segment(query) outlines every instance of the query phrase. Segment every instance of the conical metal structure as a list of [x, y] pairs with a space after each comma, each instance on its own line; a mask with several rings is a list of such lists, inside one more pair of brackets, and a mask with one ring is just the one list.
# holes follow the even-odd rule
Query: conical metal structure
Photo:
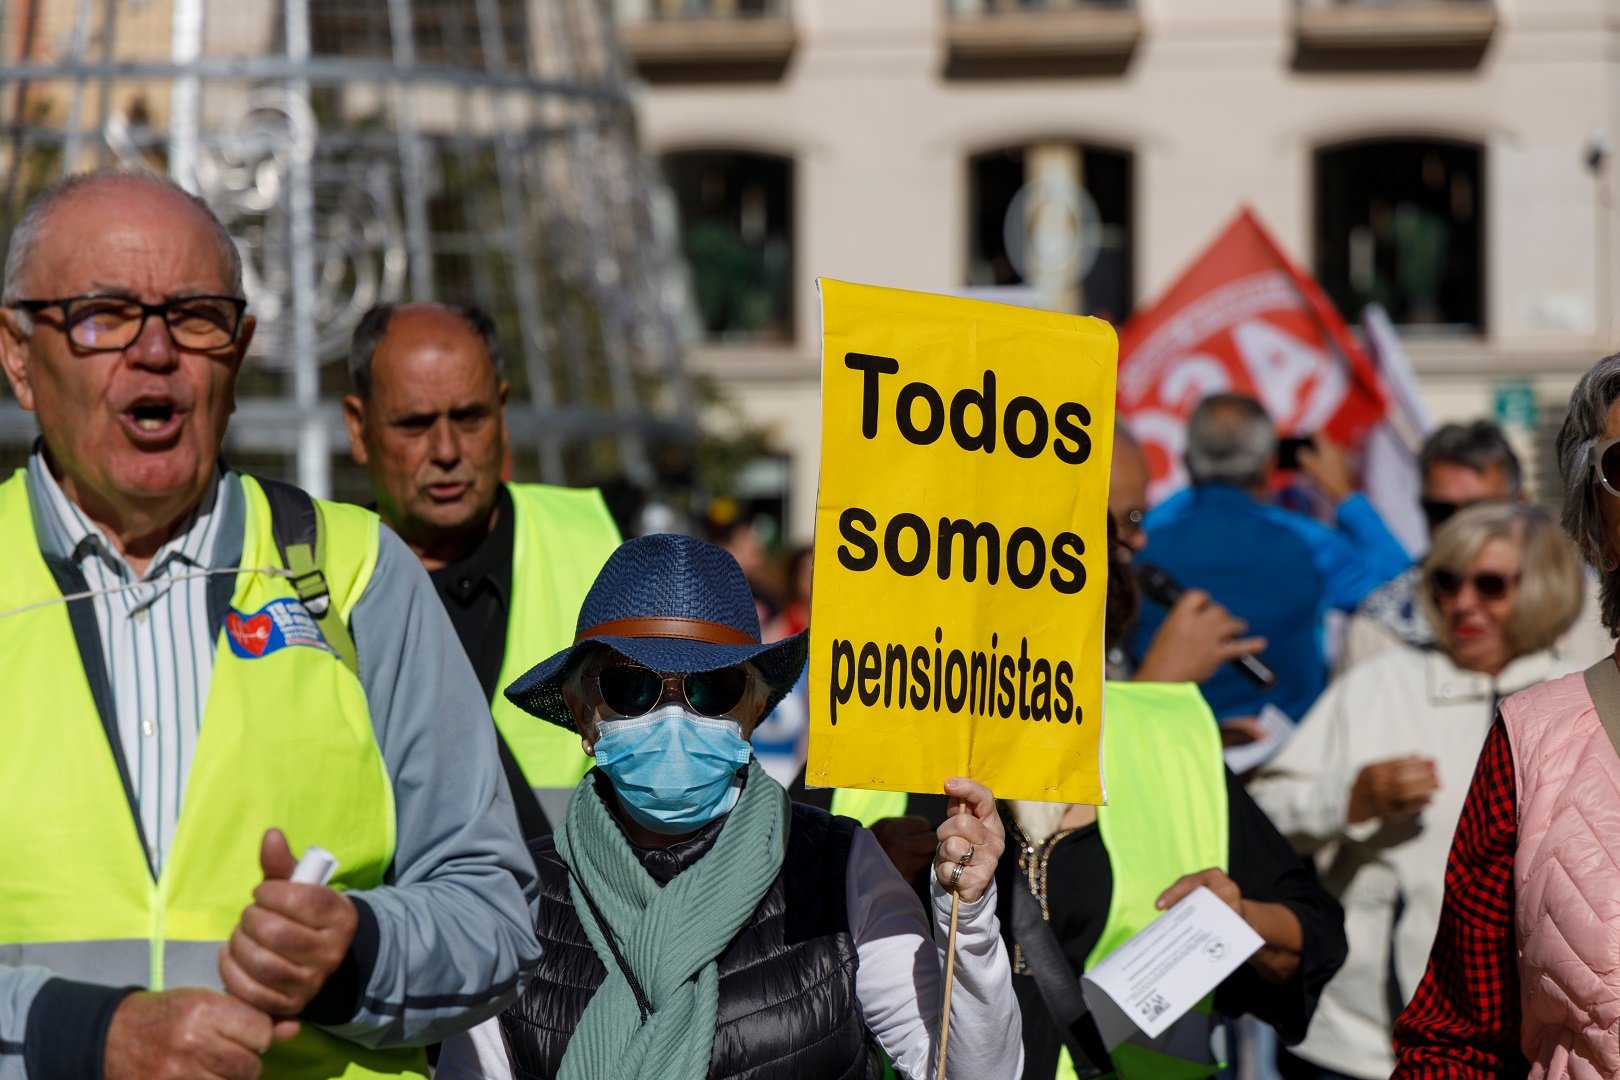
[[[235, 460], [296, 479], [316, 494], [365, 495], [348, 461], [339, 408], [349, 335], [364, 310], [375, 302], [426, 299], [476, 303], [496, 316], [513, 393], [510, 411], [516, 473], [561, 483], [620, 478], [649, 489], [663, 447], [690, 442], [694, 425], [676, 329], [680, 291], [668, 269], [670, 244], [653, 211], [654, 174], [639, 152], [608, 2], [587, 0], [0, 0], [0, 229], [7, 232], [28, 196], [64, 173], [124, 161], [167, 172], [214, 205], [244, 253], [251, 309], [260, 322], [227, 448]], [[0, 449], [14, 460], [32, 439], [32, 420], [8, 399], [0, 403]]]

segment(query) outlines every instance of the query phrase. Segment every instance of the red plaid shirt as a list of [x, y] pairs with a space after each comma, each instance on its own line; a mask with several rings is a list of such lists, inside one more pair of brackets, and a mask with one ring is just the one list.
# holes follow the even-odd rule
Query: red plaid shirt
[[1520, 1004], [1515, 935], [1513, 869], [1517, 838], [1516, 784], [1510, 744], [1500, 718], [1489, 732], [1462, 813], [1445, 872], [1445, 897], [1438, 930], [1425, 975], [1395, 1027], [1396, 1069], [1391, 1080], [1524, 1076], [1529, 1066], [1520, 1049]]

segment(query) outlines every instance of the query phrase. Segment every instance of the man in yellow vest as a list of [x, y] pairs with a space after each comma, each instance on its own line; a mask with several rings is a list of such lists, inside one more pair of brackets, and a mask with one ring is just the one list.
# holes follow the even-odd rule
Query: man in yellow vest
[[495, 324], [476, 307], [425, 304], [375, 306], [362, 317], [352, 338], [349, 367], [353, 392], [343, 401], [352, 454], [369, 472], [380, 515], [407, 543], [429, 574], [492, 708], [502, 762], [526, 838], [547, 835], [590, 763], [577, 737], [520, 712], [500, 692], [540, 656], [549, 655], [573, 641], [575, 615], [591, 582], [619, 542], [619, 534], [598, 491], [501, 482], [509, 445], [505, 417], [508, 384], [502, 375]]
[[[510, 1003], [536, 962], [534, 872], [517, 831], [476, 680], [416, 558], [368, 511], [315, 501], [291, 485], [248, 477], [220, 464], [236, 378], [253, 333], [236, 246], [204, 203], [152, 173], [115, 171], [68, 178], [33, 201], [18, 221], [7, 252], [0, 303], [0, 362], [20, 406], [35, 413], [42, 435], [27, 465], [0, 488], [0, 843], [0, 1080], [427, 1077], [422, 1048]], [[334, 858], [308, 874], [317, 845]]]

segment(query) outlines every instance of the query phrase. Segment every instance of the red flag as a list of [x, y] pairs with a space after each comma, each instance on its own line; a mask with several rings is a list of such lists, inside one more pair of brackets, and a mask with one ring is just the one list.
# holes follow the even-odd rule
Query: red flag
[[1355, 445], [1384, 414], [1384, 399], [1376, 372], [1315, 280], [1293, 264], [1249, 210], [1245, 208], [1155, 305], [1134, 315], [1119, 333], [1118, 409], [1146, 450], [1152, 471], [1151, 501], [1156, 502], [1185, 484], [1183, 457], [1186, 420], [1197, 402], [1209, 394], [1224, 391], [1249, 394], [1261, 402], [1282, 435], [1308, 435], [1323, 429], [1341, 445]]

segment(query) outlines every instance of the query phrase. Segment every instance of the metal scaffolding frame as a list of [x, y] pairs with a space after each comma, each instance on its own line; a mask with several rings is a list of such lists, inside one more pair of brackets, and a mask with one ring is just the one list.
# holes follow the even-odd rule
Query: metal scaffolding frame
[[[692, 398], [681, 364], [679, 299], [667, 276], [672, 258], [652, 226], [653, 171], [639, 153], [609, 0], [64, 0], [0, 0], [0, 227], [7, 231], [30, 193], [64, 173], [117, 161], [162, 168], [214, 206], [243, 251], [250, 307], [260, 321], [228, 443], [231, 453], [297, 462], [287, 473], [317, 495], [329, 495], [345, 441], [339, 404], [348, 334], [370, 303], [419, 299], [475, 302], [495, 314], [516, 392], [508, 412], [519, 467], [553, 483], [617, 478], [650, 490], [661, 445], [690, 442], [695, 433]], [[0, 400], [0, 447], [26, 445], [34, 430], [31, 416]]]

